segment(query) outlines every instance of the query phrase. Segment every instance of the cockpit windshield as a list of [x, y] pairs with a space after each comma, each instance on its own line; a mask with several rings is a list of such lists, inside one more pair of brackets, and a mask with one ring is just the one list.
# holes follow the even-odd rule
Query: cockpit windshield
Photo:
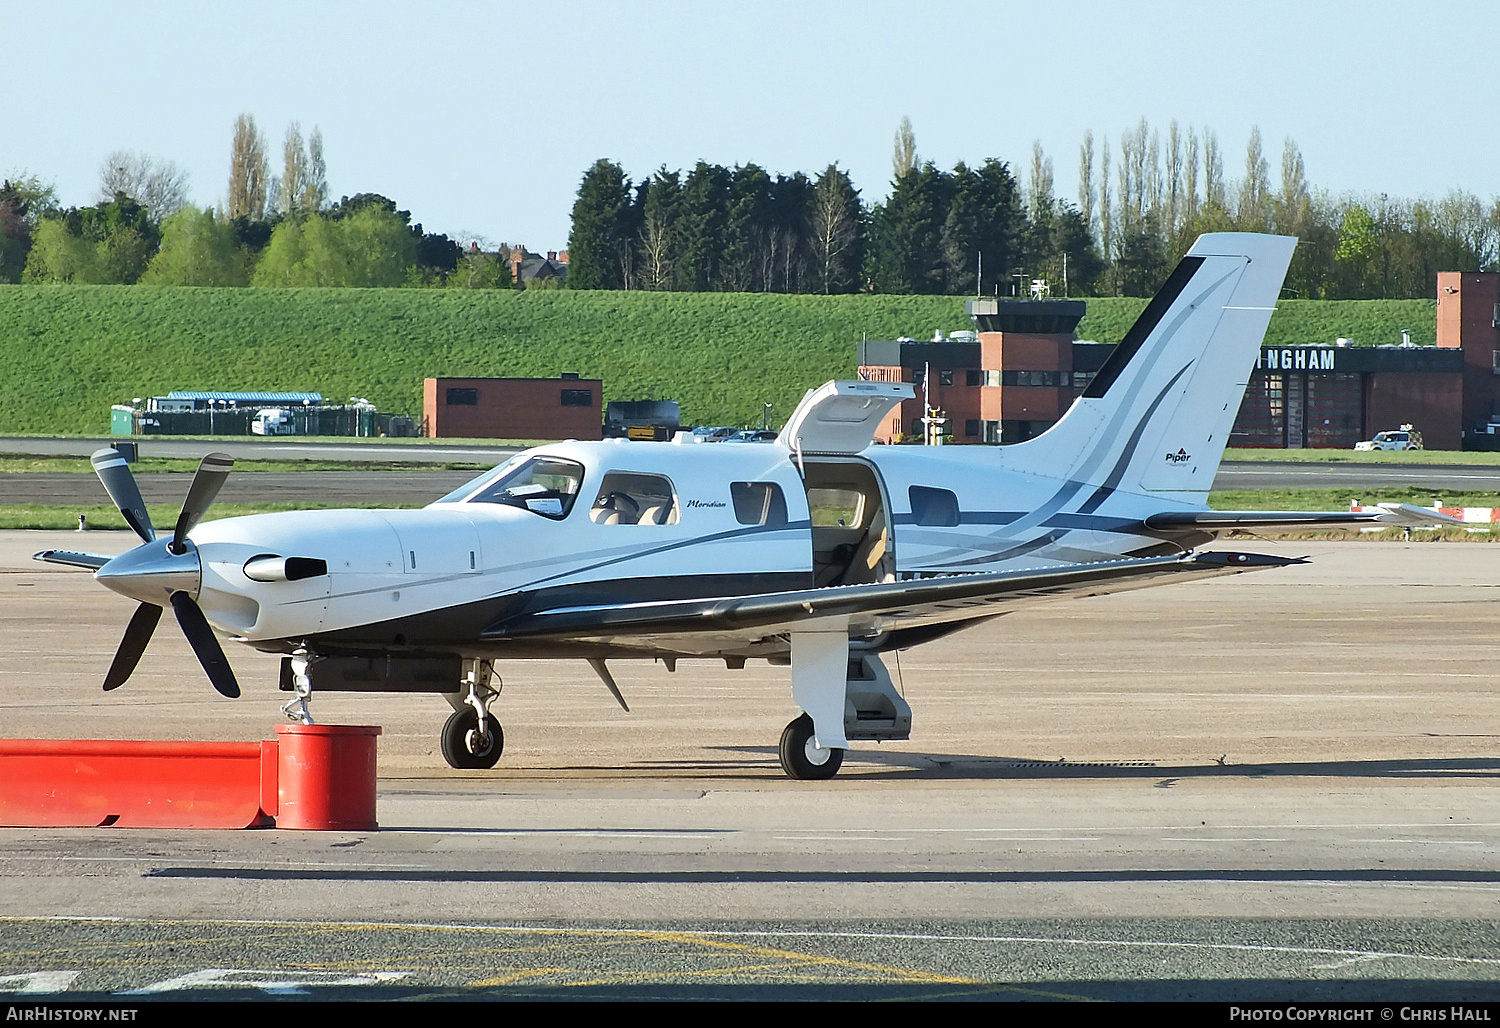
[[516, 458], [482, 475], [440, 499], [438, 503], [491, 503], [515, 506], [556, 520], [567, 516], [577, 496], [584, 474], [583, 466], [573, 461], [549, 456], [534, 456], [527, 458]]

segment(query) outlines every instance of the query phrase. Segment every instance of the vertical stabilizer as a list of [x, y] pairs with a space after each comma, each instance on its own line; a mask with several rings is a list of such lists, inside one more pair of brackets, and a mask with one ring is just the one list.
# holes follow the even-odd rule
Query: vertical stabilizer
[[1085, 483], [1098, 487], [1094, 508], [1115, 489], [1202, 504], [1214, 478], [1296, 243], [1292, 237], [1222, 232], [1200, 236], [1082, 395], [1056, 425], [1035, 439], [1006, 448], [1008, 468]]

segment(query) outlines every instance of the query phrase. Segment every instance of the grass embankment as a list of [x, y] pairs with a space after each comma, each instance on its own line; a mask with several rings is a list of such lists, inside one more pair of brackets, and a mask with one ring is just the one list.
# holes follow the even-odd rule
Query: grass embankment
[[[604, 380], [604, 399], [673, 398], [689, 423], [756, 424], [766, 401], [784, 418], [806, 389], [828, 379], [853, 376], [859, 339], [918, 338], [970, 328], [962, 298], [919, 296], [819, 296], [569, 291], [370, 289], [232, 289], [129, 286], [4, 286], [0, 298], [0, 434], [92, 435], [107, 431], [110, 405], [177, 389], [316, 390], [332, 401], [365, 396], [385, 411], [419, 414], [424, 377], [554, 377], [566, 371]], [[1325, 343], [1345, 335], [1361, 343], [1397, 342], [1404, 327], [1419, 344], [1435, 339], [1435, 303], [1416, 301], [1283, 301], [1265, 337], [1270, 344]], [[1116, 343], [1146, 303], [1141, 298], [1091, 298], [1077, 338]]]

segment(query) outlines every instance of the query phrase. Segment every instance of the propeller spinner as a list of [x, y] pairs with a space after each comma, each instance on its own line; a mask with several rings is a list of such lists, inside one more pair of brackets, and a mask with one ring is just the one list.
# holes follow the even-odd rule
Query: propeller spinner
[[187, 535], [203, 517], [233, 466], [233, 458], [224, 453], [210, 453], [201, 460], [170, 540], [157, 538], [134, 477], [122, 455], [110, 447], [96, 452], [90, 457], [102, 484], [127, 522], [144, 544], [106, 562], [94, 573], [101, 584], [141, 602], [129, 623], [102, 687], [109, 691], [123, 684], [134, 670], [152, 636], [165, 607], [170, 606], [184, 634], [216, 690], [228, 697], [240, 696], [240, 689], [222, 648], [195, 599], [201, 582], [201, 562]]

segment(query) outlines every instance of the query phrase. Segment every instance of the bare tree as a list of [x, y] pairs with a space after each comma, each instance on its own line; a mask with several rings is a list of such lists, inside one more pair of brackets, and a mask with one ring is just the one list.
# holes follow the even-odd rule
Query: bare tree
[[147, 209], [150, 219], [157, 224], [183, 207], [187, 201], [188, 174], [171, 161], [157, 162], [152, 156], [125, 150], [116, 150], [106, 157], [100, 168], [101, 181], [100, 188], [101, 200], [110, 201], [119, 193], [128, 196]]
[[268, 170], [264, 140], [260, 134], [251, 115], [243, 114], [236, 119], [232, 150], [227, 209], [230, 218], [243, 217], [259, 220], [265, 218], [268, 181]]
[[640, 265], [644, 288], [651, 290], [671, 289], [673, 272], [671, 237], [671, 224], [666, 211], [659, 207], [643, 214], [640, 244]]
[[1099, 237], [1100, 251], [1106, 261], [1110, 260], [1114, 221], [1110, 191], [1110, 148], [1107, 135], [1102, 140], [1101, 152], [1099, 211], [1100, 231]]
[[894, 179], [900, 179], [916, 167], [919, 160], [915, 147], [914, 135], [909, 117], [903, 116], [895, 137], [893, 156]]
[[284, 215], [293, 216], [302, 211], [305, 185], [309, 177], [309, 162], [299, 123], [294, 121], [288, 125], [283, 145], [283, 171], [279, 185], [279, 209]]
[[1169, 124], [1166, 159], [1166, 189], [1163, 228], [1170, 238], [1179, 230], [1182, 211], [1182, 143], [1177, 120], [1173, 118]]
[[854, 271], [848, 267], [848, 253], [858, 240], [858, 197], [846, 175], [834, 165], [830, 165], [816, 183], [810, 217], [810, 246], [817, 263], [825, 294], [848, 287]]
[[1227, 211], [1228, 207], [1224, 181], [1222, 157], [1216, 135], [1211, 129], [1204, 128], [1203, 137], [1204, 202]]
[[1091, 130], [1086, 130], [1083, 142], [1080, 146], [1078, 181], [1078, 194], [1079, 208], [1085, 227], [1090, 233], [1094, 232], [1095, 200], [1094, 161], [1094, 142]]
[[1247, 146], [1245, 165], [1245, 177], [1240, 186], [1237, 217], [1241, 224], [1250, 228], [1265, 228], [1268, 223], [1267, 210], [1269, 195], [1268, 163], [1263, 154], [1260, 130], [1257, 125], [1252, 127]]
[[1189, 225], [1196, 219], [1199, 203], [1198, 189], [1199, 149], [1199, 138], [1190, 125], [1187, 132], [1186, 152], [1183, 169], [1183, 185], [1180, 203], [1182, 210], [1181, 225]]
[[316, 125], [308, 139], [308, 155], [307, 174], [303, 189], [301, 205], [304, 210], [313, 213], [317, 213], [327, 206], [329, 197], [323, 139], [320, 129]]
[[1287, 137], [1284, 142], [1281, 166], [1281, 189], [1273, 213], [1273, 224], [1278, 231], [1293, 235], [1302, 235], [1311, 218], [1311, 197], [1306, 179], [1304, 162], [1299, 149], [1291, 138]]
[[1045, 155], [1039, 138], [1033, 144], [1028, 190], [1029, 215], [1033, 221], [1037, 220], [1044, 209], [1050, 205], [1053, 194], [1053, 164], [1051, 159]]

